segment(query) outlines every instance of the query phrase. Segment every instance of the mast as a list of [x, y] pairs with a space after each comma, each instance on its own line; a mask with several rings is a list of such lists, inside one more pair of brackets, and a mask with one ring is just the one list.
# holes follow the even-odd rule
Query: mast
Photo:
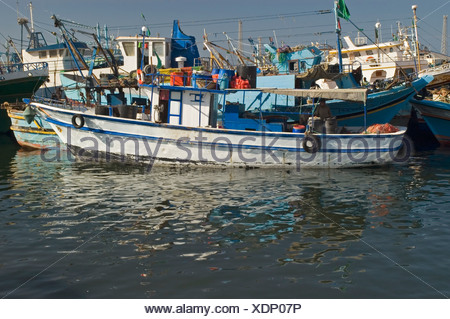
[[337, 45], [339, 64], [339, 71], [341, 74], [342, 70], [342, 61], [341, 42], [341, 32], [340, 23], [337, 10], [338, 10], [338, 3], [336, 0], [334, 3], [335, 20], [336, 24]]
[[33, 33], [35, 32], [34, 27], [33, 12], [33, 8], [32, 3], [31, 1], [29, 5], [30, 9], [30, 13], [31, 27], [31, 32]]
[[422, 71], [421, 70], [420, 58], [419, 43], [418, 39], [417, 22], [417, 18], [416, 13], [417, 5], [413, 5], [412, 8], [414, 16], [414, 26], [415, 38], [416, 50], [416, 54], [418, 62], [418, 72]]
[[381, 62], [380, 57], [380, 50], [379, 46], [380, 42], [380, 30], [381, 26], [380, 22], [377, 22], [375, 25], [375, 34], [377, 49], [377, 60], [379, 64]]
[[108, 28], [106, 24], [104, 26], [105, 42], [105, 47], [108, 51], [109, 49], [109, 41]]
[[448, 16], [444, 14], [443, 19], [442, 37], [441, 42], [441, 53], [445, 55], [447, 55], [447, 20]]
[[[145, 47], [145, 37], [148, 30], [146, 26], [144, 26], [141, 28], [142, 34], [142, 53], [140, 69], [142, 70], [144, 69], [144, 65]], [[149, 54], [150, 56], [150, 53]]]
[[243, 35], [242, 24], [242, 20], [239, 20], [238, 27], [238, 48], [241, 53], [242, 51], [242, 47]]

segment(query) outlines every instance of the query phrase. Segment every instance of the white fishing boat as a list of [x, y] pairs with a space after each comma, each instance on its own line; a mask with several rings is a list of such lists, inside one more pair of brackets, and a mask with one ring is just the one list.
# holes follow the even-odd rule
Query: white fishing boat
[[[38, 115], [46, 119], [61, 139], [76, 157], [95, 161], [131, 161], [131, 162], [185, 164], [213, 166], [262, 167], [299, 168], [303, 167], [336, 168], [381, 165], [394, 162], [402, 145], [405, 128], [394, 133], [376, 134], [368, 134], [363, 126], [327, 129], [319, 128], [314, 124], [315, 118], [311, 118], [311, 125], [306, 131], [268, 119], [249, 119], [241, 116], [240, 104], [221, 105], [220, 101], [228, 94], [233, 94], [235, 90], [213, 90], [197, 87], [143, 84], [142, 87], [152, 102], [148, 109], [134, 106], [122, 106], [121, 117], [96, 114], [64, 108], [64, 104], [53, 104], [49, 101], [34, 101], [30, 105], [37, 110]], [[283, 95], [308, 96], [320, 99], [339, 99], [361, 103], [362, 111], [367, 97], [367, 89], [337, 90], [298, 90], [280, 91]], [[260, 89], [265, 93], [278, 94], [276, 89]], [[226, 127], [241, 127], [232, 129]]]
[[450, 63], [448, 62], [443, 64], [424, 70], [419, 73], [419, 77], [423, 77], [428, 75], [432, 75], [434, 79], [434, 80], [427, 85], [428, 88], [435, 88], [450, 84]]
[[[415, 73], [419, 61], [416, 61], [407, 39], [403, 40], [395, 40], [374, 44], [367, 44], [367, 37], [357, 37], [355, 43], [347, 35], [343, 39], [347, 47], [342, 49], [342, 60], [344, 64], [350, 64], [361, 65], [363, 79], [365, 78], [368, 83], [373, 83], [378, 80], [382, 81], [399, 77], [404, 77], [407, 75]], [[331, 63], [338, 63], [338, 55], [337, 50], [330, 50], [327, 60]], [[426, 69], [428, 65], [426, 59], [421, 58], [421, 65], [422, 69]]]

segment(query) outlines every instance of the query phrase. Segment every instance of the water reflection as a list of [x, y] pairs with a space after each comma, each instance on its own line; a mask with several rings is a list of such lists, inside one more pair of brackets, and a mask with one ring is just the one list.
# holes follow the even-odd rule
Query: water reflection
[[[315, 170], [292, 172], [274, 170], [202, 169], [156, 167], [147, 175], [146, 168], [116, 164], [97, 165], [65, 161], [43, 162], [41, 154], [17, 151], [4, 165], [11, 173], [11, 178], [3, 177], [2, 183], [9, 184], [8, 191], [0, 190], [3, 207], [0, 211], [5, 217], [0, 238], [5, 242], [13, 243], [17, 253], [26, 258], [27, 262], [16, 262], [13, 252], [4, 245], [0, 245], [0, 253], [6, 257], [0, 280], [14, 274], [9, 270], [11, 266], [27, 269], [30, 259], [43, 267], [63, 256], [69, 256], [52, 270], [60, 274], [61, 285], [71, 288], [69, 295], [86, 296], [89, 289], [92, 297], [219, 297], [233, 296], [240, 284], [253, 280], [255, 285], [243, 289], [239, 297], [270, 296], [265, 287], [280, 287], [293, 297], [298, 296], [295, 285], [312, 286], [320, 297], [335, 296], [330, 290], [363, 289], [362, 283], [356, 284], [357, 278], [372, 268], [374, 255], [382, 270], [389, 265], [365, 241], [382, 248], [395, 244], [412, 248], [411, 244], [403, 241], [409, 236], [417, 236], [418, 230], [424, 228], [426, 216], [416, 212], [418, 208], [441, 192], [448, 203], [448, 171], [441, 171], [442, 176], [428, 176], [429, 172], [420, 157], [408, 165], [365, 170]], [[271, 275], [263, 280], [259, 278], [261, 271]], [[16, 240], [18, 233], [23, 239]]]

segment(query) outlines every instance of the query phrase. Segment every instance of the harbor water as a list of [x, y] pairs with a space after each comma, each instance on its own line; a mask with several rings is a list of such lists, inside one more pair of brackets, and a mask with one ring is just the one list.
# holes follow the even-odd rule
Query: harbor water
[[266, 169], [251, 170], [153, 167], [149, 172], [146, 167], [119, 164], [83, 163], [70, 161], [65, 152], [25, 152], [3, 137], [0, 164], [0, 295], [4, 298], [347, 298], [444, 298], [450, 296], [450, 248], [450, 151], [438, 149], [416, 154], [407, 163], [382, 168], [290, 171]]

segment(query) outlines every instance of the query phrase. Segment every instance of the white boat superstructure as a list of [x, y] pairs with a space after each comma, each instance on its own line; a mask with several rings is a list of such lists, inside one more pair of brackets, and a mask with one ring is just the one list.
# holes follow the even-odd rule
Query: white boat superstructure
[[[48, 45], [41, 32], [34, 32], [31, 36], [29, 45], [27, 49], [22, 50], [23, 63], [40, 63], [45, 62], [48, 66], [49, 81], [45, 84], [51, 91], [56, 87], [61, 87], [60, 72], [67, 71], [76, 70], [77, 68], [76, 64], [67, 46], [63, 43]], [[84, 56], [90, 56], [92, 52], [85, 43], [77, 42], [75, 44], [78, 51]]]
[[[367, 44], [367, 38], [363, 37], [357, 37], [354, 43], [349, 36], [344, 36], [344, 40], [347, 47], [342, 49], [342, 59], [344, 64], [352, 64], [356, 67], [361, 65], [363, 76], [368, 83], [373, 83], [377, 80], [384, 80], [393, 78], [398, 76], [403, 77], [409, 74], [415, 73], [418, 66], [418, 61], [416, 61], [407, 39], [403, 41], [390, 41], [377, 44]], [[338, 63], [338, 54], [337, 50], [330, 50], [327, 59], [329, 63]], [[427, 68], [428, 64], [425, 59], [420, 59], [421, 69]]]

